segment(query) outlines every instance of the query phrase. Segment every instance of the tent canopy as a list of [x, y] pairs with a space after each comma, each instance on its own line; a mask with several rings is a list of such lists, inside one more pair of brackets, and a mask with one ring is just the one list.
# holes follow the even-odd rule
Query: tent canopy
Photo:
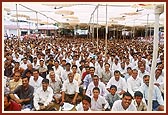
[[[154, 6], [157, 4], [166, 4], [163, 2], [149, 2], [145, 3], [139, 2], [106, 2], [108, 3], [102, 2], [74, 2], [76, 3], [70, 2], [32, 2], [34, 3], [28, 2], [3, 2], [2, 4], [4, 13], [3, 14], [6, 18], [8, 15], [8, 19], [14, 20], [15, 19], [16, 21], [16, 5], [17, 3], [18, 19], [24, 17], [24, 20], [30, 22], [34, 21], [36, 23], [45, 22], [48, 24], [60, 23], [59, 24], [65, 23], [69, 23], [69, 25], [73, 26], [83, 24], [95, 24], [104, 25], [106, 24], [106, 4], [107, 6], [107, 19], [108, 25], [113, 25], [114, 23], [119, 25], [132, 26], [143, 26], [147, 24], [148, 23], [154, 23]], [[164, 25], [165, 12], [160, 17], [160, 24]], [[33, 19], [35, 20], [30, 20]]]

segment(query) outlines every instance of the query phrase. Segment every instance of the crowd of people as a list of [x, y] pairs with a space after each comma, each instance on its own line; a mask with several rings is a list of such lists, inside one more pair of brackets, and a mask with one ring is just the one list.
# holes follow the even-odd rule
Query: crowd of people
[[149, 98], [148, 93], [150, 79], [149, 78], [154, 76], [154, 89], [152, 95], [152, 111], [164, 111], [164, 92], [165, 94], [164, 85], [164, 44], [159, 45], [157, 61], [157, 65], [155, 69], [155, 75], [150, 77], [153, 50], [153, 43], [145, 42], [135, 39], [118, 39], [108, 40], [107, 49], [105, 46], [105, 40], [99, 39], [97, 48], [97, 40], [88, 38], [68, 38], [24, 39], [21, 41], [16, 38], [12, 39], [4, 39], [4, 56], [3, 60], [4, 64], [4, 111], [22, 111], [26, 110], [35, 111], [62, 111], [66, 110], [71, 111], [147, 111], [148, 101]]

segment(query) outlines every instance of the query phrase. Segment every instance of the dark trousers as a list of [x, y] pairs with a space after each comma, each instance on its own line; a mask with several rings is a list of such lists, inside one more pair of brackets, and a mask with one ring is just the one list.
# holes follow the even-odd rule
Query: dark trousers
[[[152, 110], [155, 111], [157, 110], [160, 105], [157, 100], [153, 100], [152, 103]], [[145, 100], [147, 105], [148, 105], [148, 100]]]

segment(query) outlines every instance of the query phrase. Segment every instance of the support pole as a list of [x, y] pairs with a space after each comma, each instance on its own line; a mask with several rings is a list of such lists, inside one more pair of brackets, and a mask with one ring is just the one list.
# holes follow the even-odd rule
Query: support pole
[[147, 14], [147, 22], [146, 29], [145, 38], [147, 38], [148, 34], [148, 22], [149, 14]]
[[148, 108], [147, 106], [148, 111], [152, 111], [152, 100], [153, 94], [152, 96], [153, 92], [154, 84], [154, 79], [156, 64], [157, 60], [156, 62], [157, 59], [158, 51], [159, 35], [159, 17], [162, 12], [163, 14], [163, 5], [159, 5], [155, 6], [155, 19], [154, 34], [153, 49], [153, 56], [151, 69], [150, 78], [149, 86], [148, 95]]
[[36, 21], [37, 19], [36, 25], [37, 23], [36, 28], [37, 33], [38, 31], [38, 15], [36, 11]]
[[20, 45], [20, 30], [18, 17], [18, 8], [16, 3], [16, 12], [17, 24], [17, 30], [18, 42], [19, 47]]
[[92, 40], [94, 40], [94, 12], [93, 14], [93, 19], [92, 32]]
[[[98, 44], [98, 7], [97, 7], [97, 51], [98, 51], [98, 48], [99, 46], [98, 46], [99, 44]], [[98, 5], [99, 6], [99, 5]]]
[[105, 38], [105, 57], [107, 53], [107, 39], [108, 29], [107, 16], [107, 3], [106, 5], [106, 25]]

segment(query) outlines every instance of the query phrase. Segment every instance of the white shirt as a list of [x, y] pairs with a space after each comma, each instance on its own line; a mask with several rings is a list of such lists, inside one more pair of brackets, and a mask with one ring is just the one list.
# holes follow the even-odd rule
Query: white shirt
[[[109, 105], [105, 98], [106, 97], [103, 97], [99, 95], [97, 101], [95, 101], [95, 100], [92, 96], [91, 99], [91, 110], [94, 111], [102, 111], [103, 107], [104, 109], [108, 108]], [[103, 106], [104, 104], [104, 108]]]
[[35, 93], [37, 89], [42, 86], [42, 81], [43, 79], [40, 75], [37, 80], [37, 81], [34, 80], [34, 76], [31, 76], [29, 81], [29, 85], [30, 85], [34, 87], [34, 91]]
[[122, 100], [118, 100], [116, 101], [115, 101], [112, 107], [112, 110], [110, 111], [137, 111], [136, 107], [132, 102], [126, 110], [125, 110], [122, 105]]
[[154, 83], [159, 83], [160, 84], [159, 88], [163, 93], [164, 89], [164, 78], [161, 74], [156, 81], [156, 78], [154, 76]]
[[128, 67], [134, 68], [133, 67], [132, 63], [127, 64], [129, 65], [125, 64], [125, 69], [127, 70]]
[[144, 74], [145, 75], [150, 75], [148, 74], [150, 73], [145, 70], [143, 74], [142, 72], [138, 70], [138, 76], [143, 79]]
[[75, 80], [74, 79], [72, 83], [69, 82], [69, 79], [67, 79], [63, 84], [62, 91], [64, 91], [66, 95], [67, 94], [75, 94], [76, 92], [79, 93], [79, 89], [78, 82]]
[[102, 78], [102, 73], [104, 70], [104, 65], [102, 68], [99, 63], [98, 65], [95, 69], [95, 74], [96, 74], [100, 77], [98, 78]]
[[21, 58], [13, 58], [13, 60], [20, 63], [21, 62]]
[[35, 64], [33, 61], [32, 66], [33, 64], [33, 68], [38, 69], [40, 66], [40, 64], [38, 63]]
[[121, 69], [119, 70], [121, 74], [125, 76], [127, 72], [126, 66], [123, 70], [123, 68], [119, 68]]
[[61, 78], [62, 75], [61, 75], [63, 71], [63, 68], [59, 65], [57, 69], [56, 69], [54, 65], [53, 67], [55, 74], [56, 74]]
[[119, 62], [117, 65], [114, 63], [113, 62], [112, 69], [113, 73], [115, 70], [120, 70], [120, 66], [121, 67]]
[[112, 77], [107, 84], [106, 88], [110, 88], [111, 85], [115, 85], [117, 88], [117, 89], [116, 93], [120, 93], [123, 89], [126, 93], [127, 91], [127, 84], [124, 78], [120, 77], [118, 81], [115, 80], [115, 77]]
[[27, 64], [24, 64], [24, 63], [19, 66], [25, 70], [27, 69]]
[[128, 91], [133, 97], [136, 90], [137, 91], [142, 84], [143, 84], [143, 80], [139, 77], [137, 75], [137, 77], [135, 80], [132, 76], [127, 79]]
[[45, 92], [42, 87], [39, 87], [35, 93], [34, 91], [34, 99], [33, 97], [34, 105], [35, 109], [38, 110], [40, 109], [38, 104], [39, 102], [44, 104], [44, 106], [46, 106], [52, 101], [53, 97], [53, 92], [52, 88], [48, 86], [47, 90]]
[[[104, 95], [108, 94], [108, 92], [105, 87], [105, 84], [99, 81], [98, 86], [98, 87], [100, 90], [100, 95], [102, 96], [106, 96]], [[93, 82], [93, 80], [88, 86], [88, 87], [86, 91], [86, 95], [91, 96], [89, 97], [93, 96], [93, 89], [95, 86]]]
[[154, 83], [159, 83], [161, 85], [165, 84], [164, 83], [164, 78], [161, 74], [158, 78], [157, 80], [155, 76], [154, 79]]
[[[82, 102], [81, 102], [76, 106], [76, 110], [79, 111], [84, 111]], [[90, 108], [86, 111], [91, 111], [91, 108]]]
[[61, 78], [63, 82], [68, 79], [68, 74], [72, 72], [70, 71], [63, 70], [63, 72]]

